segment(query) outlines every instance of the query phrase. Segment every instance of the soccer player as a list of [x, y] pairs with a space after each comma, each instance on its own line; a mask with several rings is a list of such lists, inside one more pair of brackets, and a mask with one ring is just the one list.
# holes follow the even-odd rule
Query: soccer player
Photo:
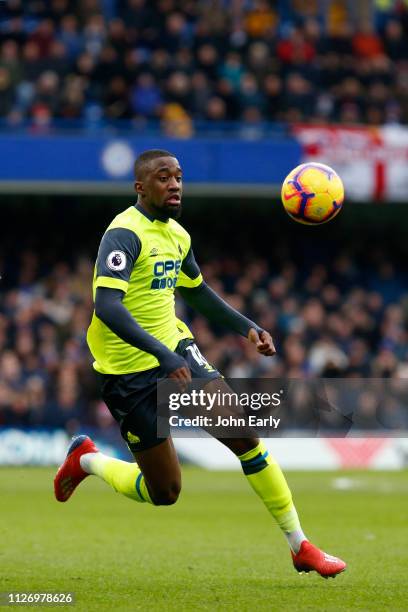
[[[156, 382], [158, 378], [170, 377], [183, 389], [194, 378], [206, 379], [205, 390], [224, 388], [230, 390], [219, 372], [202, 357], [186, 324], [175, 317], [174, 292], [176, 287], [187, 303], [209, 319], [247, 338], [259, 353], [266, 356], [274, 356], [275, 350], [270, 334], [232, 308], [205, 284], [194, 257], [189, 234], [177, 221], [182, 211], [182, 173], [179, 162], [173, 154], [162, 150], [150, 150], [140, 154], [135, 163], [137, 203], [115, 217], [103, 236], [96, 261], [93, 284], [95, 308], [88, 332], [88, 343], [95, 360], [94, 367], [102, 375], [102, 397], [120, 426], [122, 435], [137, 463], [123, 461], [103, 455], [88, 436], [78, 436], [70, 445], [65, 461], [59, 469], [54, 482], [56, 499], [66, 502], [82, 480], [92, 474], [100, 477], [117, 491], [136, 501], [159, 505], [174, 504], [178, 498], [181, 486], [180, 467], [171, 437], [163, 439], [157, 436]], [[295, 568], [300, 572], [316, 571], [323, 577], [334, 577], [347, 566], [342, 560], [324, 553], [308, 541], [302, 530], [289, 488], [279, 466], [258, 438], [220, 439], [238, 457], [247, 480], [278, 524], [287, 539]]]

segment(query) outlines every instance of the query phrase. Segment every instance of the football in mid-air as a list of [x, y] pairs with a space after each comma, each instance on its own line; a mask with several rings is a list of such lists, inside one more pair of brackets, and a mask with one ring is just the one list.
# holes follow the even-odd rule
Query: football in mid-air
[[288, 175], [282, 184], [281, 196], [285, 211], [295, 220], [306, 225], [316, 225], [325, 223], [334, 218], [342, 208], [344, 197], [344, 187], [342, 181], [336, 172], [328, 166], [321, 163], [310, 162], [302, 164], [293, 169]]

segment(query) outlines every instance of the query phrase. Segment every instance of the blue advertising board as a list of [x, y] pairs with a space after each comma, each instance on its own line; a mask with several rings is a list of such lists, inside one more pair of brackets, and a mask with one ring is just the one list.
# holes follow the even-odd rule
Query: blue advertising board
[[194, 184], [208, 184], [279, 185], [290, 169], [300, 163], [301, 147], [296, 141], [287, 137], [271, 138], [251, 141], [216, 138], [194, 138], [187, 140], [133, 136], [127, 137], [98, 134], [92, 135], [52, 133], [43, 135], [15, 134], [0, 134], [0, 182], [14, 182], [20, 184], [37, 182], [99, 182], [103, 184], [131, 182], [133, 178], [133, 161], [141, 151], [152, 148], [161, 148], [172, 151], [181, 160], [186, 182]]

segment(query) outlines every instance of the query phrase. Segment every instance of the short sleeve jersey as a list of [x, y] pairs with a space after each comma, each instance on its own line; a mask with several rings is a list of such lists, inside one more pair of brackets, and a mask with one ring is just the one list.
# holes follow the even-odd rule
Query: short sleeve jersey
[[[174, 219], [163, 222], [151, 217], [136, 206], [132, 206], [115, 217], [103, 236], [99, 249], [94, 272], [93, 287], [94, 299], [97, 287], [120, 289], [125, 293], [123, 303], [141, 327], [173, 351], [181, 339], [193, 336], [186, 324], [175, 317], [175, 286], [196, 287], [202, 283], [202, 278], [191, 249], [191, 239], [187, 231]], [[123, 341], [98, 318], [94, 312], [87, 336], [88, 344], [94, 359], [94, 369], [105, 374], [122, 374], [148, 370], [159, 365], [155, 357]]]

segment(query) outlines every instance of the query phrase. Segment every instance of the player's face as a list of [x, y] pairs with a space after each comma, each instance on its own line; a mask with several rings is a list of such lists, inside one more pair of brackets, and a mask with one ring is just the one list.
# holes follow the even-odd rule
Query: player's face
[[141, 181], [136, 182], [136, 190], [145, 208], [155, 216], [159, 218], [166, 219], [170, 217], [176, 219], [180, 217], [182, 209], [181, 199], [182, 197], [182, 172], [178, 160], [172, 157], [163, 157], [155, 159], [150, 162], [149, 167]]

